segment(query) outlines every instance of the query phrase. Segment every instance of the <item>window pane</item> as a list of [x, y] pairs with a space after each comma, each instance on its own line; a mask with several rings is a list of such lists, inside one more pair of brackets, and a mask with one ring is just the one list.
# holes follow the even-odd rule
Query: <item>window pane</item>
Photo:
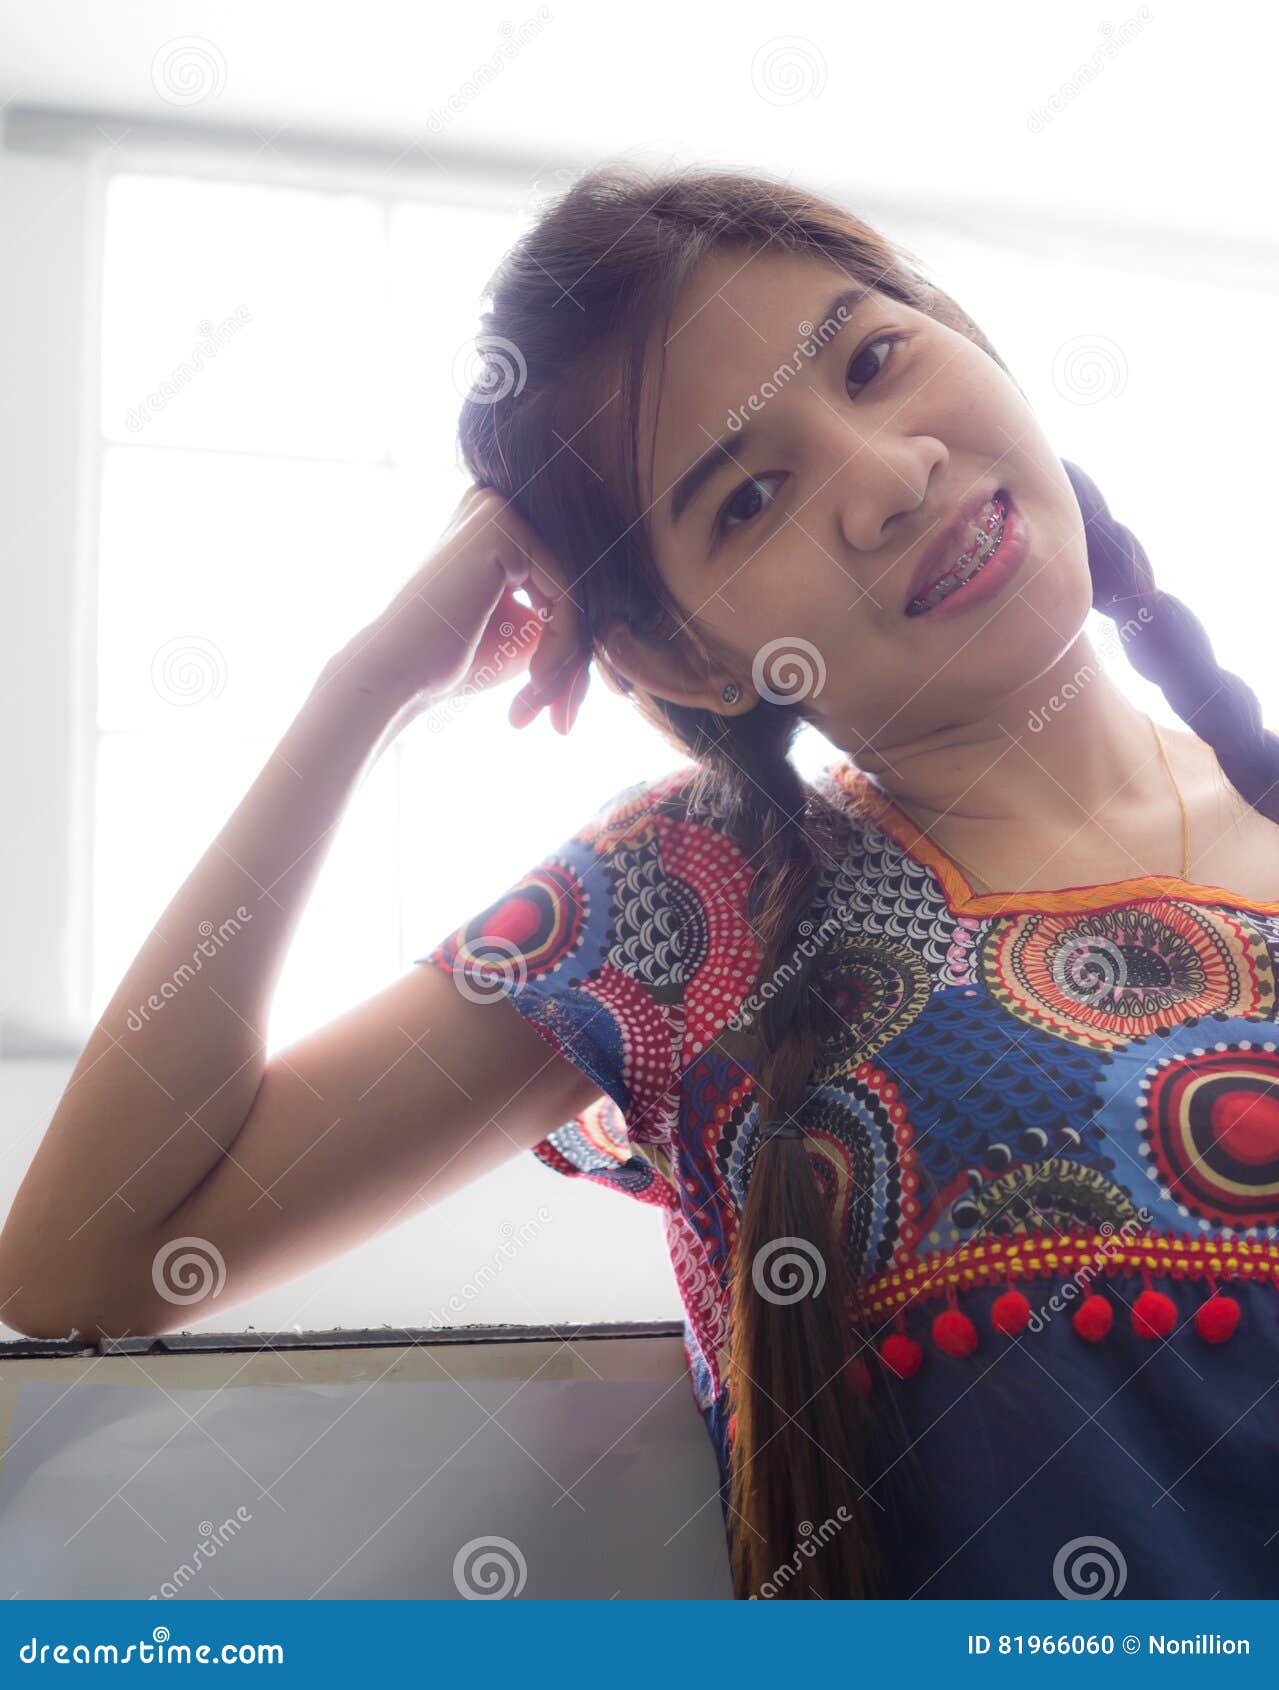
[[392, 318], [396, 364], [392, 394], [392, 453], [398, 462], [413, 465], [453, 464], [456, 460], [456, 431], [459, 409], [475, 373], [473, 342], [479, 327], [482, 291], [498, 261], [520, 231], [515, 214], [457, 206], [409, 204], [394, 207], [391, 217]]
[[375, 460], [386, 453], [386, 245], [382, 204], [364, 196], [177, 177], [121, 174], [110, 181], [107, 194], [102, 325], [102, 429], [110, 440]]
[[607, 799], [629, 782], [659, 775], [689, 762], [641, 719], [632, 704], [613, 694], [595, 674], [571, 734], [563, 738], [552, 729], [545, 709], [531, 726], [517, 732], [506, 719], [514, 686], [491, 688], [476, 694], [458, 694], [412, 724], [404, 736], [404, 927], [407, 960], [420, 955], [449, 929], [483, 908], [544, 854], [559, 845]]
[[[252, 784], [274, 744], [263, 740], [216, 741], [194, 733], [165, 735], [107, 734], [98, 739], [94, 881], [94, 973], [91, 1016], [98, 1018], [157, 919]], [[394, 971], [393, 877], [396, 756], [391, 752], [380, 759], [357, 789], [338, 828], [292, 944], [273, 999], [267, 1038], [272, 1051], [383, 987]], [[234, 912], [208, 912], [215, 927]], [[191, 934], [192, 953], [201, 936]]]
[[279, 737], [325, 662], [385, 607], [426, 554], [425, 536], [437, 534], [460, 491], [459, 477], [417, 478], [411, 487], [388, 468], [117, 448], [107, 452], [102, 495], [99, 594], [99, 726], [109, 730], [172, 730], [179, 716], [210, 731]]

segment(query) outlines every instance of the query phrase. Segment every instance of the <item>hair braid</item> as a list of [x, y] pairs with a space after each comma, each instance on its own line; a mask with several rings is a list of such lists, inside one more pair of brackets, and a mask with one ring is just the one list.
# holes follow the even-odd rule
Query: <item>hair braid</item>
[[1144, 612], [1138, 632], [1123, 646], [1137, 671], [1160, 687], [1172, 708], [1213, 750], [1225, 776], [1252, 807], [1269, 820], [1279, 822], [1279, 738], [1264, 727], [1258, 696], [1239, 676], [1217, 664], [1206, 629], [1185, 603], [1156, 585], [1147, 554], [1131, 531], [1114, 518], [1096, 484], [1075, 464], [1062, 460], [1077, 497], [1084, 522], [1096, 609], [1117, 621]]
[[[807, 1138], [770, 1137], [767, 1126], [798, 1119], [823, 1040], [840, 1026], [816, 978], [821, 948], [800, 944], [812, 930], [806, 919], [837, 831], [838, 815], [806, 786], [783, 750], [795, 731], [793, 714], [780, 735], [749, 731], [730, 739], [759, 864], [752, 886], [752, 920], [762, 950], [758, 978], [774, 987], [758, 1020], [761, 1049], [754, 1088], [760, 1136], [744, 1162], [745, 1189], [735, 1254], [728, 1394], [736, 1419], [732, 1448], [729, 1520], [735, 1593], [846, 1598], [873, 1595], [877, 1563], [865, 1489], [858, 1474], [866, 1462], [867, 1416], [852, 1381], [852, 1284], [828, 1196], [813, 1166], [820, 1153]], [[820, 1521], [831, 1522], [833, 1536], [806, 1561], [800, 1550]], [[779, 706], [762, 703], [755, 710], [777, 711]]]

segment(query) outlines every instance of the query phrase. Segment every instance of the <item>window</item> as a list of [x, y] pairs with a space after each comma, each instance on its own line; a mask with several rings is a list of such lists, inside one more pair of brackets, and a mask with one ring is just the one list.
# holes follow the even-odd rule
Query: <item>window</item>
[[[92, 1017], [99, 1016], [149, 928], [242, 797], [328, 657], [386, 604], [426, 554], [466, 485], [453, 438], [483, 283], [518, 232], [520, 213], [202, 177], [120, 172], [106, 181], [101, 338], [96, 747], [93, 763]], [[380, 758], [346, 809], [288, 955], [273, 1003], [267, 1048], [278, 1049], [375, 991], [563, 838], [626, 780], [659, 774], [684, 761], [621, 700], [597, 684], [569, 741], [542, 722], [518, 738], [505, 722], [510, 687], [416, 720]], [[310, 1275], [236, 1308], [231, 1318], [260, 1326], [426, 1324], [460, 1286], [483, 1284], [458, 1320], [667, 1319], [680, 1311], [656, 1216], [597, 1188], [562, 1180], [524, 1154], [445, 1203]], [[476, 814], [520, 813], [521, 827], [439, 827], [439, 791], [474, 797]], [[572, 1267], [595, 1243], [625, 1256], [626, 1272], [585, 1281]], [[509, 1273], [477, 1272], [515, 1226], [534, 1239]], [[573, 1245], [526, 1230], [539, 1206], [573, 1217]]]

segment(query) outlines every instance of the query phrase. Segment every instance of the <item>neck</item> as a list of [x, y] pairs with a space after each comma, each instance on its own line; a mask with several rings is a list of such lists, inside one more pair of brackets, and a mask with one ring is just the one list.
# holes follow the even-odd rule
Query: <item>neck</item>
[[[1122, 831], [1127, 821], [1176, 814], [1176, 801], [1145, 713], [1131, 703], [1105, 674], [1088, 637], [1083, 634], [1055, 666], [1013, 694], [1005, 694], [989, 710], [893, 743], [886, 737], [870, 746], [844, 745], [856, 766], [872, 776], [919, 824], [955, 841], [988, 839], [993, 828], [1014, 828], [1025, 841], [1094, 838], [1101, 829]], [[1164, 731], [1169, 758], [1178, 766], [1173, 744]], [[827, 728], [828, 737], [842, 745], [837, 732]]]

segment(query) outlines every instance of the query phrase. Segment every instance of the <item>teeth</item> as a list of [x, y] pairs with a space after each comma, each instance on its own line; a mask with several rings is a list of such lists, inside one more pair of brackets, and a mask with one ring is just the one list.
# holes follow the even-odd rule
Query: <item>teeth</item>
[[980, 532], [976, 543], [960, 556], [947, 572], [913, 602], [929, 608], [947, 596], [979, 570], [997, 547], [1002, 537], [1005, 513], [1003, 503], [997, 500], [990, 500], [983, 508], [975, 524]]

